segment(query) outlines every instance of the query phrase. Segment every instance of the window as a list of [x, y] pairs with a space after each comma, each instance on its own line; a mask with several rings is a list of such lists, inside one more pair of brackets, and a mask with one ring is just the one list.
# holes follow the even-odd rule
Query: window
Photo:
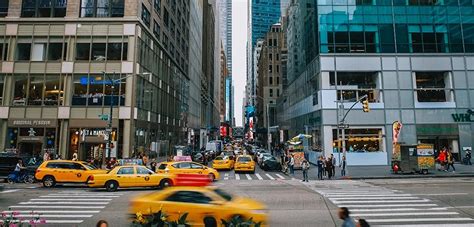
[[277, 61], [280, 60], [280, 55], [278, 54], [276, 54], [276, 59]]
[[269, 91], [269, 96], [272, 97], [273, 97], [273, 89], [270, 88]]
[[81, 5], [81, 17], [123, 17], [124, 15], [124, 0], [82, 0]]
[[273, 77], [269, 77], [269, 85], [272, 85], [273, 83]]
[[[382, 129], [377, 128], [375, 129], [345, 129], [345, 135], [349, 135], [346, 141], [346, 151], [351, 153], [372, 152], [383, 152], [382, 140], [383, 138]], [[336, 144], [336, 147], [340, 147], [342, 143], [340, 143], [340, 138], [337, 138], [337, 129], [333, 129], [333, 144]], [[343, 149], [339, 149], [334, 152], [336, 152]]]
[[158, 40], [160, 40], [160, 37], [161, 29], [158, 23], [156, 22], [158, 21], [154, 21], [153, 33]]
[[280, 72], [280, 68], [279, 65], [276, 65], [276, 73], [279, 73]]
[[169, 17], [169, 13], [167, 9], [165, 7], [164, 9], [164, 17], [163, 15], [164, 22], [166, 27], [169, 27], [169, 22], [170, 18]]
[[23, 0], [22, 4], [22, 8], [21, 15], [23, 17], [66, 17], [67, 0]]
[[63, 46], [63, 43], [49, 43], [47, 55], [47, 59], [50, 60], [66, 60], [67, 43], [66, 42]]
[[71, 168], [77, 170], [86, 170], [86, 168], [80, 164], [78, 163], [71, 163]]
[[274, 46], [278, 46], [277, 40], [275, 39], [273, 39], [273, 44]]
[[427, 6], [441, 4], [439, 3], [443, 4], [443, 1], [435, 0], [409, 0], [409, 5], [414, 5]]
[[161, 0], [154, 0], [154, 8], [157, 13], [160, 14], [161, 10]]
[[117, 43], [91, 43], [93, 44], [85, 43], [76, 43], [76, 60], [90, 60], [94, 61], [117, 60], [127, 60], [128, 47], [128, 43]]
[[272, 54], [270, 52], [269, 56], [269, 60], [272, 60]]
[[416, 72], [416, 93], [418, 102], [444, 102], [449, 101], [448, 97], [450, 96], [450, 89], [445, 85], [450, 84], [449, 79], [449, 73], [445, 72]]
[[3, 0], [1, 1], [0, 2], [0, 17], [6, 17], [8, 13], [9, 4], [9, 0]]
[[28, 79], [27, 75], [23, 75], [19, 74], [21, 75], [15, 75], [13, 76], [14, 84], [14, 95], [12, 104], [16, 106], [22, 106], [26, 105], [26, 101], [28, 85]]
[[269, 73], [272, 73], [273, 70], [271, 69], [273, 69], [271, 64], [270, 66], [269, 64]]
[[28, 89], [29, 87], [28, 96], [28, 105], [42, 105], [42, 98], [43, 94], [42, 94], [44, 83], [44, 77], [43, 75], [39, 76], [31, 76], [30, 74], [29, 80], [29, 84]]
[[192, 169], [203, 169], [204, 166], [198, 164], [192, 163], [190, 163]]
[[328, 35], [328, 52], [333, 53], [335, 52], [340, 53], [345, 53], [349, 52], [358, 53], [373, 53], [377, 52], [375, 37], [375, 32], [359, 32], [355, 31], [347, 32], [328, 32], [327, 37]]
[[46, 44], [44, 43], [34, 43], [33, 45], [31, 57], [31, 61], [43, 61], [45, 60], [46, 48]]
[[150, 170], [144, 167], [139, 166], [138, 168], [137, 166], [137, 174], [151, 174], [154, 173]]
[[281, 96], [280, 95], [280, 91], [281, 90], [277, 89], [277, 97]]
[[87, 106], [85, 105], [93, 106], [106, 106], [110, 105], [111, 100], [115, 106], [116, 105], [123, 106], [125, 101], [125, 91], [126, 81], [124, 80], [116, 83], [115, 86], [114, 91], [112, 92], [110, 80], [107, 79], [109, 76], [112, 80], [123, 77], [121, 74], [111, 75], [104, 77], [101, 75], [83, 75], [79, 74], [74, 77], [73, 83], [74, 89], [74, 93], [72, 99], [72, 106]]
[[150, 25], [150, 18], [151, 18], [149, 10], [147, 9], [145, 5], [142, 4], [142, 13], [141, 18], [143, 22], [144, 22], [147, 27], [151, 26]]
[[124, 50], [122, 55], [122, 43], [108, 43], [107, 46], [107, 60], [119, 60], [123, 59], [126, 60], [127, 58], [126, 53], [127, 43], [124, 43], [123, 48], [124, 46]]
[[130, 175], [134, 174], [134, 167], [122, 167], [117, 173], [117, 174], [122, 175]]
[[166, 200], [167, 201], [179, 202], [184, 203], [191, 203], [208, 204], [213, 200], [200, 192], [188, 191], [179, 191], [169, 196]]
[[191, 167], [190, 163], [188, 162], [182, 162], [184, 163], [180, 163], [179, 166], [180, 169], [190, 169]]
[[377, 88], [377, 81], [379, 80], [377, 72], [337, 72], [337, 84], [335, 78], [335, 73], [330, 71], [330, 86], [338, 86], [337, 100], [341, 100], [341, 91], [342, 93], [342, 98], [347, 101], [352, 101], [354, 102], [360, 99], [362, 96], [367, 95], [370, 102], [381, 102], [379, 92]]
[[0, 75], [0, 105], [4, 104], [3, 103], [3, 93], [5, 81], [5, 75]]
[[3, 61], [7, 60], [8, 46], [8, 44], [4, 43], [0, 43], [0, 60], [4, 60]]
[[30, 60], [31, 54], [31, 43], [18, 43], [17, 46], [16, 54], [15, 59], [18, 60]]
[[268, 46], [272, 46], [273, 45], [272, 40], [273, 39], [268, 39]]
[[412, 52], [415, 53], [441, 53], [446, 52], [445, 35], [444, 33], [436, 33], [425, 32], [421, 33], [411, 33], [412, 48]]
[[276, 77], [276, 85], [279, 85], [280, 83], [280, 77]]

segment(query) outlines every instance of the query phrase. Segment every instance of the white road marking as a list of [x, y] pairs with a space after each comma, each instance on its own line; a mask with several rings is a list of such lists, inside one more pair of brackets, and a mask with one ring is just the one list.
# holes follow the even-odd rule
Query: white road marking
[[229, 173], [225, 173], [225, 175], [224, 180], [228, 180], [229, 178]]
[[259, 175], [261, 174], [256, 173], [255, 175], [259, 180], [263, 180], [263, 178]]
[[419, 200], [394, 200], [396, 201], [388, 200], [376, 200], [358, 201], [336, 201], [330, 200], [335, 204], [364, 204], [383, 203], [419, 203], [430, 202], [430, 200], [428, 199], [421, 199]]
[[89, 218], [93, 216], [94, 215], [78, 215], [70, 214], [62, 215], [44, 214], [38, 215], [40, 214], [21, 214], [16, 216], [17, 217], [30, 218], [34, 218], [40, 216], [38, 217], [45, 218]]
[[441, 215], [459, 215], [459, 213], [455, 212], [422, 212], [418, 213], [414, 212], [409, 212], [411, 213], [369, 213], [365, 214], [361, 213], [357, 213], [351, 214], [352, 216], [357, 217], [375, 217], [384, 216], [382, 217], [391, 216], [422, 216]]
[[2, 193], [10, 193], [19, 191], [22, 189], [10, 189], [12, 190], [7, 190], [0, 192], [0, 193], [4, 194]]
[[448, 218], [442, 217], [444, 218], [411, 218], [391, 219], [367, 219], [366, 221], [370, 223], [382, 223], [401, 222], [448, 222], [448, 223], [452, 221], [470, 221], [474, 219], [470, 218]]
[[31, 214], [32, 212], [37, 213], [43, 214], [48, 213], [57, 213], [57, 214], [61, 213], [66, 214], [71, 213], [69, 214], [80, 213], [100, 213], [100, 210], [73, 210], [75, 211], [67, 210], [32, 210], [31, 209], [27, 210], [6, 210], [2, 212], [8, 213], [17, 212], [22, 213], [26, 213]]
[[380, 197], [375, 197], [365, 198], [365, 196], [363, 197], [356, 197], [338, 198], [330, 197], [331, 200], [365, 200], [369, 199], [373, 200], [377, 200], [384, 199], [389, 200], [406, 199], [421, 199], [418, 197], [384, 197], [386, 196]]
[[286, 179], [284, 177], [279, 174], [274, 174], [281, 179]]
[[442, 196], [457, 195], [467, 195], [470, 193], [442, 193], [438, 194], [434, 193], [435, 194], [412, 194], [415, 195], [432, 196]]
[[274, 178], [270, 175], [269, 174], [265, 174], [269, 179], [274, 180], [276, 179]]
[[[434, 207], [439, 205], [436, 204], [384, 204], [378, 205], [370, 204], [370, 207], [431, 207], [429, 206]], [[357, 205], [344, 205], [344, 207], [350, 208], [359, 207], [363, 207], [365, 208], [369, 205], [365, 204], [359, 204]]]
[[235, 176], [236, 180], [240, 180], [240, 175], [239, 174], [235, 174]]
[[54, 205], [54, 204], [58, 205], [65, 204], [69, 204], [74, 205], [72, 204], [79, 205], [106, 205], [110, 202], [79, 202], [66, 201], [62, 202], [21, 202], [18, 204], [25, 205], [32, 205], [37, 204], [37, 205], [41, 204], [45, 204], [45, 205], [49, 204]]
[[436, 226], [445, 227], [447, 226], [452, 227], [472, 227], [473, 225], [472, 223], [466, 224], [456, 224], [450, 223], [449, 225], [445, 224], [436, 224], [432, 223], [432, 224], [406, 224], [399, 225], [401, 224], [393, 225], [378, 225], [376, 226], [383, 227], [432, 227]]
[[[85, 195], [81, 196], [73, 195], [65, 196], [51, 195], [48, 195], [44, 196], [40, 196], [40, 198], [95, 198], [99, 196], [92, 195]], [[118, 196], [106, 195], [102, 195], [99, 197], [104, 198], [117, 198], [121, 196]]]
[[[363, 197], [379, 197], [383, 196], [388, 197], [400, 197], [413, 196], [410, 194], [386, 194], [380, 195], [376, 194], [378, 195], [363, 195]], [[354, 194], [350, 194], [352, 195], [329, 195], [325, 197], [334, 198], [344, 198], [348, 197], [350, 198], [358, 195]]]
[[397, 208], [379, 209], [351, 209], [351, 212], [385, 212], [402, 211], [416, 211], [441, 210], [446, 210], [449, 208], [447, 207], [437, 207], [433, 208]]
[[74, 198], [70, 199], [66, 198], [42, 198], [38, 199], [30, 199], [30, 201], [110, 201], [113, 199], [106, 199], [108, 198], [103, 199], [91, 198]]
[[45, 209], [43, 208], [54, 209], [89, 209], [87, 208], [94, 209], [102, 209], [106, 207], [104, 206], [47, 206], [29, 205], [15, 205], [13, 206], [8, 206], [11, 208], [38, 208]]
[[[45, 223], [48, 224], [79, 224], [83, 222], [83, 220], [45, 220]], [[35, 223], [36, 223], [40, 222], [36, 220], [23, 220], [20, 222], [25, 223], [29, 223], [31, 221], [35, 221]], [[0, 223], [2, 222], [0, 219]], [[18, 223], [18, 222], [19, 221], [15, 222]]]
[[250, 180], [252, 180], [251, 176], [249, 174], [245, 174], [247, 179]]

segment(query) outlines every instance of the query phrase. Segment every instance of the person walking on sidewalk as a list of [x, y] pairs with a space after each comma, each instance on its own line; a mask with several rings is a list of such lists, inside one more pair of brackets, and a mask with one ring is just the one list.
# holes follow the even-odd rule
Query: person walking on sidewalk
[[328, 179], [331, 179], [332, 175], [332, 161], [330, 157], [329, 156], [326, 160], [326, 170], [328, 177]]
[[294, 166], [295, 162], [293, 154], [291, 154], [289, 158], [289, 170], [291, 175], [294, 175]]
[[331, 154], [332, 171], [332, 176], [336, 177], [335, 176], [335, 171], [336, 163], [336, 159], [335, 159], [333, 154]]
[[308, 177], [308, 173], [310, 166], [309, 162], [308, 162], [305, 158], [302, 162], [303, 179], [302, 181], [305, 182], [309, 182]]
[[447, 166], [446, 171], [450, 171], [449, 170], [451, 166], [453, 168], [453, 172], [455, 172], [454, 161], [454, 157], [451, 151], [448, 151], [447, 154]]
[[343, 155], [342, 160], [340, 164], [341, 172], [341, 176], [345, 176], [346, 174], [346, 157], [344, 156]]
[[446, 163], [446, 151], [444, 147], [440, 152], [436, 160], [440, 162], [441, 168], [438, 170], [442, 171], [440, 170], [445, 170], [446, 166], [445, 167]]
[[319, 180], [323, 180], [324, 165], [323, 166], [323, 162], [324, 164], [322, 156], [321, 155], [318, 159], [316, 165], [317, 163], [318, 171], [318, 178]]
[[341, 227], [355, 227], [355, 223], [354, 222], [350, 216], [350, 212], [349, 212], [348, 208], [344, 207], [341, 207], [339, 210], [338, 215], [341, 220], [343, 220], [343, 225], [342, 223]]

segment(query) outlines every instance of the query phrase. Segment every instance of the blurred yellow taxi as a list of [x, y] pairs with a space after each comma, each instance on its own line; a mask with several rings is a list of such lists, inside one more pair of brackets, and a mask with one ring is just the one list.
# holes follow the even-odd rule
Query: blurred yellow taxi
[[115, 191], [119, 188], [142, 187], [159, 187], [164, 188], [169, 186], [174, 185], [174, 175], [170, 174], [159, 174], [155, 173], [147, 168], [143, 166], [135, 165], [137, 166], [118, 166], [111, 170], [110, 172], [102, 174], [94, 174], [90, 176], [87, 182], [88, 186], [92, 188], [104, 188], [108, 191]]
[[218, 171], [214, 169], [195, 162], [184, 161], [182, 162], [163, 162], [158, 166], [157, 173], [183, 174], [194, 174], [207, 175], [212, 181], [217, 180], [220, 178]]
[[257, 223], [261, 222], [262, 226], [267, 225], [267, 213], [265, 205], [252, 199], [233, 196], [218, 188], [214, 187], [170, 187], [162, 191], [136, 197], [131, 200], [130, 209], [130, 214], [133, 215], [139, 213], [146, 216], [161, 211], [166, 214], [171, 221], [176, 220], [185, 213], [188, 213], [187, 220], [190, 226], [220, 226], [221, 220], [229, 220], [236, 216], [239, 216], [246, 220], [250, 218]]
[[212, 165], [212, 167], [217, 170], [226, 169], [230, 170], [233, 169], [234, 165], [234, 161], [231, 157], [227, 156], [218, 156], [213, 160]]
[[242, 156], [238, 156], [235, 162], [234, 167], [234, 171], [237, 172], [250, 172], [254, 173], [255, 171], [255, 163], [250, 155], [240, 155]]
[[35, 173], [35, 177], [37, 180], [42, 182], [44, 187], [54, 187], [58, 183], [78, 183], [82, 184], [86, 183], [88, 178], [93, 174], [106, 173], [107, 170], [98, 169], [98, 168], [88, 163], [80, 161], [62, 160], [50, 160], [42, 163], [37, 169]]

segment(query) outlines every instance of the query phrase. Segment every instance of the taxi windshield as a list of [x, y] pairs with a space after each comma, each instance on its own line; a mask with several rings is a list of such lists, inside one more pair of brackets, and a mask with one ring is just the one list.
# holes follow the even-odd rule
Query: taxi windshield
[[214, 159], [216, 160], [223, 160], [225, 159], [221, 156], [219, 156]]
[[238, 160], [238, 162], [250, 162], [251, 160], [251, 158], [249, 157], [239, 157]]
[[92, 165], [88, 163], [83, 162], [82, 164], [84, 165], [86, 169], [90, 170], [99, 169], [93, 165]]

